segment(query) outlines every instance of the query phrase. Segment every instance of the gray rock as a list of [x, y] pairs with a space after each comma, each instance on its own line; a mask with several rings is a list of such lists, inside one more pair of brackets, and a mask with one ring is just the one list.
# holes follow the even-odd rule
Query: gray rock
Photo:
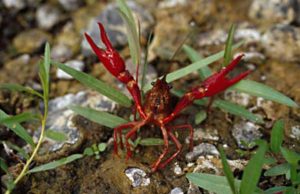
[[290, 137], [295, 139], [300, 140], [300, 125], [295, 125], [291, 127], [291, 132]]
[[[111, 42], [114, 47], [121, 47], [127, 44], [127, 36], [126, 27], [123, 21], [118, 12], [118, 6], [114, 3], [108, 5], [104, 11], [99, 15], [91, 20], [89, 23], [86, 31], [100, 47], [104, 47], [103, 43], [100, 40], [99, 34], [99, 30], [97, 22], [101, 22], [105, 27], [107, 33]], [[153, 25], [154, 20], [151, 14], [146, 10], [141, 7], [133, 1], [128, 1], [127, 3], [130, 8], [138, 19], [141, 26], [141, 35], [147, 37], [147, 34], [149, 34], [149, 27]], [[89, 56], [92, 52], [90, 46], [84, 38], [81, 45], [84, 56]]]
[[50, 42], [51, 40], [51, 36], [47, 33], [39, 29], [32, 29], [27, 31], [19, 33], [13, 40], [13, 44], [18, 52], [21, 53], [32, 53], [36, 51], [42, 47], [47, 41]]
[[185, 157], [188, 162], [191, 162], [195, 160], [200, 156], [207, 155], [219, 155], [219, 153], [215, 146], [211, 144], [207, 143], [202, 143], [194, 147], [192, 151], [187, 153]]
[[181, 188], [177, 187], [175, 187], [175, 188], [171, 190], [169, 194], [184, 194], [183, 190]]
[[26, 7], [26, 0], [3, 0], [3, 3], [6, 8], [13, 9], [17, 10], [17, 11], [22, 9]]
[[83, 3], [82, 0], [58, 0], [59, 2], [65, 10], [69, 11], [73, 11], [79, 8], [82, 3]]
[[36, 19], [40, 28], [48, 30], [49, 29], [50, 29], [60, 21], [61, 15], [60, 11], [55, 7], [50, 5], [46, 5], [48, 4], [40, 6], [36, 12]]
[[[70, 67], [79, 71], [83, 71], [84, 67], [84, 65], [83, 61], [77, 60], [70, 60], [72, 61], [68, 61], [64, 64]], [[72, 79], [74, 78], [60, 69], [57, 69], [57, 73], [56, 74], [57, 78], [62, 79]]]
[[263, 0], [265, 1], [259, 0], [254, 0], [251, 5], [249, 11], [249, 17], [256, 21], [257, 23], [268, 24], [274, 24], [278, 23], [287, 24], [291, 23], [295, 18], [296, 17], [295, 8], [295, 4], [297, 0]]
[[[47, 120], [47, 124], [46, 128], [51, 130], [57, 132], [65, 134], [66, 139], [62, 141], [58, 141], [51, 139], [47, 137], [45, 138], [38, 155], [37, 160], [42, 162], [51, 159], [58, 158], [62, 156], [67, 155], [66, 153], [70, 153], [75, 150], [83, 143], [84, 137], [84, 131], [77, 128], [73, 122], [74, 112], [67, 107], [73, 105], [79, 105], [84, 107], [88, 107], [96, 110], [107, 111], [113, 111], [117, 105], [115, 103], [104, 96], [98, 93], [90, 91], [85, 91], [83, 92], [79, 92], [76, 94], [68, 94], [64, 96], [53, 99], [49, 101], [49, 111]], [[34, 135], [35, 140], [39, 137], [39, 129]]]
[[150, 184], [150, 179], [147, 175], [146, 172], [139, 168], [129, 168], [125, 170], [126, 177], [127, 176], [129, 178], [132, 183], [131, 185], [134, 187], [147, 186]]
[[51, 50], [51, 58], [54, 60], [60, 61], [64, 61], [71, 58], [73, 54], [71, 49], [69, 48], [70, 47], [64, 44], [60, 43], [55, 45], [54, 45]]
[[159, 1], [158, 7], [161, 8], [169, 8], [182, 5], [186, 5], [187, 4], [187, 0], [165, 0], [160, 2]]
[[256, 140], [260, 139], [262, 137], [262, 133], [259, 130], [260, 127], [251, 122], [248, 122], [242, 121], [238, 123], [237, 123], [233, 126], [232, 133], [233, 136], [237, 143], [239, 148], [244, 149], [249, 149], [253, 148], [254, 145], [250, 143], [252, 143]]
[[271, 58], [276, 59], [281, 61], [294, 62], [299, 62], [300, 60], [300, 28], [289, 25], [276, 25], [271, 28], [263, 34], [262, 39], [262, 45], [265, 50], [265, 53]]

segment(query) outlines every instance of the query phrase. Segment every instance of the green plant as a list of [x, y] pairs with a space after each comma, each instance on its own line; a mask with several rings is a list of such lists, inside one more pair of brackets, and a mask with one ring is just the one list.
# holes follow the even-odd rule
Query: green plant
[[258, 142], [259, 147], [248, 163], [244, 170], [244, 172], [241, 180], [234, 179], [233, 175], [228, 164], [223, 150], [221, 149], [219, 150], [223, 166], [223, 169], [225, 176], [219, 176], [201, 173], [190, 173], [186, 175], [189, 180], [193, 183], [202, 188], [218, 194], [247, 194], [262, 193], [262, 191], [256, 186], [259, 180], [262, 169], [264, 162], [263, 158], [268, 148], [267, 142], [263, 141]]
[[[259, 147], [255, 155], [251, 159], [245, 168], [241, 181], [234, 178], [226, 159], [223, 149], [220, 146], [219, 150], [225, 176], [221, 176], [199, 173], [193, 173], [187, 174], [187, 178], [192, 182], [200, 187], [217, 193], [230, 194], [247, 194], [258, 193], [271, 194], [285, 192], [283, 193], [292, 194], [299, 193], [300, 189], [300, 168], [299, 164], [300, 158], [300, 154], [282, 147], [283, 137], [283, 132], [284, 124], [283, 120], [277, 120], [273, 126], [269, 148], [270, 155], [277, 154], [277, 155], [281, 154], [285, 158], [286, 162], [285, 163], [277, 164], [277, 160], [271, 157], [265, 158], [265, 154], [267, 153], [268, 149], [267, 143], [261, 140], [256, 143], [260, 146]], [[256, 186], [260, 177], [263, 164], [273, 165], [274, 166], [264, 172], [265, 177], [273, 176], [274, 177], [284, 175], [286, 179], [291, 181], [291, 185], [279, 186], [273, 187], [263, 191], [257, 188]]]
[[30, 144], [33, 150], [30, 156], [26, 161], [20, 174], [16, 178], [13, 182], [8, 183], [8, 189], [5, 194], [9, 194], [17, 183], [25, 176], [29, 169], [29, 167], [33, 160], [37, 152], [40, 147], [44, 137], [46, 128], [46, 121], [48, 114], [49, 89], [49, 82], [50, 60], [50, 48], [49, 44], [46, 44], [44, 58], [39, 64], [39, 75], [42, 86], [43, 92], [42, 94], [28, 87], [24, 87], [16, 84], [2, 84], [0, 87], [6, 89], [17, 91], [27, 92], [27, 93], [35, 95], [43, 100], [44, 106], [43, 114], [42, 112], [38, 117], [41, 123], [41, 130], [39, 138], [37, 144], [34, 144], [32, 139], [25, 129], [18, 123], [25, 121], [29, 119], [36, 118], [36, 116], [29, 113], [23, 113], [19, 115], [9, 117], [2, 110], [1, 112], [2, 118], [0, 122], [1, 124], [5, 125], [9, 128], [29, 144]]

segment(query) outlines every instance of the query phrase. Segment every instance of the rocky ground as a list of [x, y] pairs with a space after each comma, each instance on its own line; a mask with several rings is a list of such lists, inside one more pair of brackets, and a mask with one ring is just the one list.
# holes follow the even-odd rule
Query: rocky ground
[[[68, 139], [63, 143], [47, 141], [36, 159], [36, 164], [44, 163], [75, 153], [82, 153], [84, 148], [100, 142], [108, 143], [108, 149], [97, 160], [93, 155], [54, 170], [33, 174], [25, 178], [16, 189], [14, 193], [158, 193], [190, 193], [206, 193], [189, 183], [185, 176], [186, 172], [207, 172], [222, 175], [222, 166], [216, 146], [223, 146], [236, 176], [239, 178], [253, 148], [246, 147], [242, 142], [250, 142], [260, 138], [269, 139], [271, 127], [276, 120], [282, 118], [286, 121], [285, 132], [285, 145], [300, 152], [300, 111], [277, 103], [235, 92], [225, 92], [221, 97], [241, 105], [264, 118], [264, 124], [259, 125], [224, 112], [218, 109], [213, 109], [209, 117], [200, 124], [195, 124], [193, 116], [199, 111], [199, 107], [193, 106], [184, 112], [195, 130], [193, 151], [189, 151], [186, 145], [178, 158], [164, 169], [151, 175], [149, 165], [153, 163], [159, 155], [163, 147], [138, 147], [132, 159], [128, 161], [112, 156], [112, 130], [89, 121], [67, 109], [68, 104], [77, 104], [114, 113], [124, 118], [129, 118], [130, 110], [121, 107], [103, 96], [91, 91], [61, 71], [54, 68], [51, 71], [51, 97], [48, 127], [68, 133]], [[194, 48], [204, 57], [224, 49], [228, 30], [232, 24], [236, 24], [235, 41], [244, 40], [244, 44], [237, 52], [245, 52], [244, 68], [254, 69], [249, 79], [261, 82], [285, 94], [298, 103], [300, 102], [300, 83], [298, 79], [300, 72], [300, 0], [247, 0], [243, 1], [191, 0], [173, 0], [155, 1], [138, 0], [127, 2], [141, 23], [141, 43], [145, 48], [149, 34], [154, 33], [150, 44], [148, 60], [149, 66], [147, 76], [148, 81], [184, 66], [190, 63], [184, 53], [180, 51], [172, 58], [174, 53], [183, 41]], [[124, 90], [116, 80], [102, 66], [97, 60], [83, 36], [83, 32], [88, 32], [96, 42], [100, 42], [96, 22], [101, 21], [105, 26], [114, 47], [119, 50], [131, 72], [135, 71], [129, 57], [125, 28], [114, 1], [80, 0], [2, 0], [0, 4], [0, 83], [18, 83], [41, 91], [38, 75], [38, 62], [43, 54], [43, 49], [46, 42], [50, 42], [52, 59], [61, 62], [92, 75], [110, 84], [114, 87]], [[26, 110], [39, 109], [41, 105], [37, 99], [19, 93], [0, 91], [0, 108], [8, 114], [18, 114]], [[200, 82], [196, 73], [173, 83], [174, 88], [182, 89], [191, 87]], [[0, 127], [0, 141], [9, 140], [19, 144], [17, 138], [4, 127]], [[143, 136], [160, 137], [159, 129], [147, 128], [141, 131]], [[274, 185], [283, 185], [282, 180], [270, 180], [266, 179], [259, 186], [264, 189]], [[17, 170], [17, 162], [7, 156], [1, 144], [0, 157], [5, 158], [11, 167]], [[39, 134], [30, 124], [28, 128], [34, 137]], [[136, 171], [140, 178], [135, 181], [130, 179]], [[187, 135], [182, 135], [181, 142], [186, 142]], [[237, 150], [247, 153], [242, 155]]]

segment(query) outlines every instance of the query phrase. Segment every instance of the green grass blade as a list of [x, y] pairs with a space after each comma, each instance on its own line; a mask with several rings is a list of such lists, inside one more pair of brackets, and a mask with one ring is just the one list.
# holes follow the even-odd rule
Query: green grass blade
[[235, 25], [231, 25], [228, 35], [226, 42], [225, 50], [224, 55], [224, 60], [223, 67], [228, 65], [232, 59], [232, 48], [234, 35], [235, 29]]
[[[217, 99], [215, 99], [212, 105], [213, 107], [217, 107], [224, 111], [234, 115], [244, 117], [244, 118], [256, 123], [263, 123], [263, 122], [262, 118], [248, 111], [248, 110], [241, 106], [224, 100]], [[208, 99], [206, 98], [204, 99], [194, 101], [194, 104], [202, 106], [204, 106], [208, 103]], [[171, 90], [172, 94], [177, 95], [175, 96], [181, 97], [184, 93], [181, 91], [175, 90]]]
[[120, 125], [128, 122], [128, 121], [122, 118], [115, 115], [110, 114], [106, 112], [98, 111], [94, 110], [94, 109], [77, 106], [71, 106], [70, 109], [74, 111], [76, 113], [92, 121], [110, 128], [114, 128]]
[[49, 97], [49, 85], [50, 67], [50, 60], [51, 62], [50, 55], [50, 47], [48, 43], [46, 43], [45, 48], [44, 55], [44, 59], [40, 61], [39, 66], [39, 74], [43, 90], [43, 93], [44, 101], [48, 101]]
[[231, 190], [233, 194], [238, 194], [235, 187], [234, 180], [235, 182], [233, 174], [227, 161], [225, 153], [222, 147], [219, 147], [219, 151], [223, 167], [223, 170], [229, 185]]
[[130, 9], [127, 5], [124, 0], [117, 0], [117, 3], [119, 7], [119, 12], [125, 23], [127, 31], [128, 42], [132, 59], [134, 64], [139, 64], [140, 62], [140, 50], [139, 35], [136, 23], [135, 22], [133, 15]]
[[8, 168], [7, 164], [6, 164], [4, 159], [0, 157], [0, 168], [6, 173], [8, 173]]
[[117, 5], [118, 3], [119, 8], [123, 14], [124, 13], [128, 18], [128, 19], [131, 23], [135, 23], [135, 21], [132, 13], [130, 9], [126, 3], [125, 0], [117, 0]]
[[74, 154], [69, 156], [55, 161], [49, 162], [49, 163], [38, 166], [28, 171], [27, 174], [31, 173], [42, 172], [40, 171], [45, 171], [57, 168], [57, 167], [70, 163], [83, 157], [85, 155], [79, 154]]
[[284, 186], [277, 186], [279, 187], [274, 187], [266, 190], [265, 189], [264, 194], [272, 194], [281, 193], [282, 192], [286, 194], [285, 191], [287, 191], [288, 187]]
[[286, 148], [282, 147], [280, 149], [283, 156], [286, 160], [288, 163], [297, 165], [299, 160], [300, 160], [300, 154], [297, 153]]
[[29, 155], [27, 154], [25, 150], [14, 144], [8, 141], [3, 142], [11, 149], [12, 149], [18, 152], [21, 156], [27, 160], [29, 159]]
[[128, 42], [131, 56], [132, 60], [134, 64], [139, 64], [140, 62], [140, 47], [138, 34], [136, 30], [135, 23], [132, 23], [129, 19], [127, 15], [121, 11], [119, 13], [125, 22], [125, 26], [126, 26]]
[[265, 170], [264, 176], [277, 176], [286, 174], [290, 169], [290, 165], [288, 163], [284, 163], [284, 164], [277, 165], [271, 168], [266, 171]]
[[260, 144], [258, 149], [257, 150], [255, 155], [253, 156], [252, 157], [245, 168], [244, 171], [242, 178], [240, 190], [240, 194], [253, 194], [256, 188], [256, 186], [259, 180], [264, 162], [264, 157], [266, 152], [268, 148], [267, 143], [264, 141], [263, 140]]
[[[232, 194], [230, 187], [227, 182], [226, 177], [202, 173], [188, 173], [186, 176], [188, 179], [190, 181], [196, 185], [211, 192], [214, 192], [218, 194]], [[239, 189], [240, 182], [239, 180], [235, 180], [235, 184]]]
[[289, 106], [294, 107], [298, 107], [298, 104], [296, 103], [288, 97], [281, 93], [263, 84], [250, 80], [241, 80], [241, 81], [230, 88], [231, 89], [238, 90], [236, 91], [247, 93], [254, 96], [262, 97], [265, 99], [270, 100]]
[[[8, 124], [0, 122], [0, 124], [2, 124], [13, 131], [16, 135], [23, 139], [23, 140], [29, 144], [33, 147], [35, 147], [35, 145], [31, 137], [25, 129], [18, 123], [8, 123]], [[0, 121], [9, 117], [11, 117], [4, 112], [4, 111], [0, 110]]]
[[143, 69], [141, 81], [141, 89], [143, 92], [143, 89], [145, 85], [146, 77], [148, 66], [148, 61], [149, 47], [151, 42], [152, 36], [152, 32], [151, 32], [148, 38], [147, 43], [145, 50], [145, 55], [143, 65]]
[[263, 119], [261, 117], [254, 114], [249, 111], [245, 108], [241, 106], [228, 101], [217, 99], [219, 100], [215, 100], [214, 103], [217, 107], [227, 112], [237, 116], [240, 116], [253, 122], [262, 124], [263, 123]]
[[273, 126], [271, 133], [270, 147], [271, 149], [274, 153], [278, 153], [282, 144], [284, 136], [284, 124], [283, 120], [277, 120]]
[[20, 123], [28, 121], [37, 119], [38, 117], [38, 115], [30, 113], [31, 112], [25, 112], [17, 115], [4, 118], [0, 119], [0, 123], [5, 123], [7, 125], [12, 125], [16, 123]]
[[197, 114], [196, 112], [195, 119], [195, 124], [197, 125], [201, 123], [207, 118], [207, 114], [206, 111], [203, 110], [199, 111]]
[[50, 68], [50, 46], [48, 42], [47, 42], [45, 46], [44, 57], [44, 65], [45, 71], [47, 82], [49, 82]]
[[42, 94], [41, 94], [38, 92], [29, 87], [25, 87], [21, 85], [17, 84], [9, 83], [5, 84], [0, 84], [0, 89], [4, 89], [12, 91], [23, 92], [25, 92], [29, 94], [39, 96], [37, 97], [43, 98]]
[[141, 139], [139, 142], [140, 145], [145, 146], [153, 146], [160, 145], [164, 145], [164, 143], [163, 139], [159, 138], [143, 138], [145, 139]]
[[67, 137], [65, 133], [49, 129], [48, 128], [45, 132], [45, 136], [49, 138], [59, 142], [63, 142], [63, 141], [67, 140]]
[[131, 102], [129, 98], [127, 96], [115, 89], [103, 82], [85, 73], [76, 70], [61, 63], [56, 62], [52, 61], [52, 63], [60, 69], [62, 70], [86, 86], [98, 92], [116, 102], [126, 107], [130, 107], [131, 106]]
[[[191, 47], [187, 45], [183, 45], [183, 47], [182, 47], [184, 51], [192, 62], [194, 63], [195, 62], [202, 60], [203, 57], [200, 56], [196, 50], [195, 50]], [[212, 74], [212, 72], [209, 67], [205, 66], [203, 67], [198, 70], [200, 77], [202, 81], [204, 80]]]
[[[205, 58], [200, 61], [193, 63], [187, 66], [175, 71], [168, 74], [167, 75], [166, 81], [169, 83], [176, 80], [181, 78], [187, 75], [216, 61], [222, 58], [224, 51], [221, 51], [217, 53]], [[151, 87], [150, 83], [149, 85], [148, 83], [146, 86], [145, 84], [144, 92], [148, 91]], [[243, 42], [239, 42], [233, 46], [233, 48], [237, 48], [243, 44]]]

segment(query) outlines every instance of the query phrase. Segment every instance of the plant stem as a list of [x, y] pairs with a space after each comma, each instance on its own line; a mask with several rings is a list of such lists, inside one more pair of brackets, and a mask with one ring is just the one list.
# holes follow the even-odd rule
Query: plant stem
[[[21, 172], [18, 176], [14, 181], [14, 185], [16, 185], [26, 174], [28, 170], [29, 166], [36, 155], [42, 143], [44, 136], [44, 134], [46, 126], [46, 121], [48, 114], [48, 100], [43, 100], [45, 101], [45, 105], [44, 114], [41, 121], [42, 126], [41, 127], [41, 133], [37, 144], [32, 153], [30, 157], [26, 162], [26, 163], [23, 168]], [[5, 193], [6, 194], [10, 194], [11, 192], [12, 191], [8, 189]]]

